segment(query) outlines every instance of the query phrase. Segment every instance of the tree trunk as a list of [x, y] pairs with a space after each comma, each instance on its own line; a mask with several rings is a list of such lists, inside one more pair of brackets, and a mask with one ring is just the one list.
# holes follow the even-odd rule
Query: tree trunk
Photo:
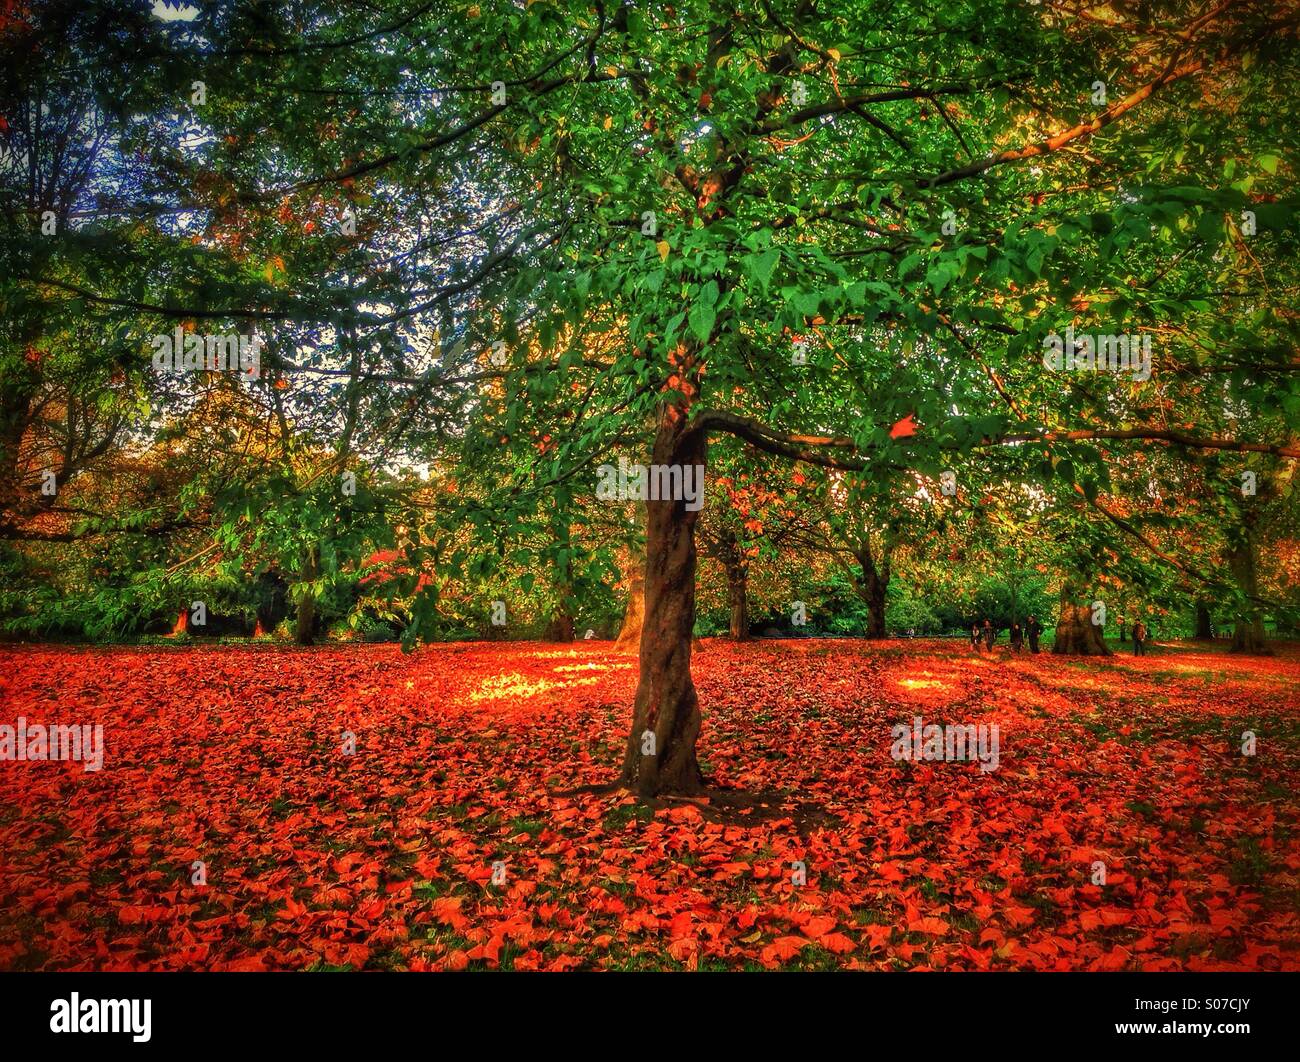
[[1249, 654], [1266, 655], [1269, 651], [1267, 647], [1263, 620], [1257, 617], [1253, 620], [1240, 618], [1235, 623], [1234, 628], [1232, 650]]
[[738, 564], [726, 567], [730, 608], [729, 636], [736, 641], [748, 640], [750, 633], [750, 628], [747, 599], [747, 568]]
[[[295, 641], [301, 645], [312, 645], [314, 641], [314, 630], [316, 615], [316, 604], [314, 596], [309, 592], [303, 592], [298, 599], [295, 624]], [[313, 546], [307, 553], [303, 570], [303, 582], [313, 582], [318, 574], [318, 567], [316, 550]]]
[[[692, 633], [695, 619], [696, 525], [699, 513], [687, 510], [682, 500], [647, 501], [647, 523], [644, 616], [640, 645], [640, 675], [621, 781], [644, 800], [667, 794], [697, 795], [703, 788], [695, 748], [701, 725], [698, 701], [691, 675]], [[705, 465], [705, 440], [702, 432], [687, 432], [685, 409], [667, 406], [661, 413], [653, 451], [653, 463], [661, 465]]]
[[645, 557], [634, 551], [630, 570], [627, 574], [628, 590], [628, 602], [623, 623], [615, 644], [617, 650], [630, 652], [639, 650], [644, 616], [645, 598]]
[[882, 639], [886, 637], [885, 616], [888, 584], [890, 579], [889, 562], [887, 556], [878, 569], [869, 550], [863, 549], [857, 553], [857, 560], [861, 570], [861, 580], [858, 585], [858, 592], [868, 609], [868, 617], [865, 635], [867, 639]]
[[274, 571], [266, 571], [259, 577], [256, 616], [255, 636], [265, 635], [274, 631], [287, 615], [286, 594], [287, 587], [283, 579]]
[[575, 620], [567, 611], [567, 605], [562, 604], [557, 606], [547, 627], [546, 640], [552, 642], [573, 642], [575, 637]]
[[1197, 601], [1195, 607], [1195, 627], [1194, 638], [1200, 640], [1208, 640], [1214, 637], [1210, 611], [1206, 602]]
[[1232, 651], [1251, 654], [1267, 654], [1263, 618], [1252, 600], [1258, 593], [1254, 537], [1251, 526], [1247, 523], [1243, 538], [1228, 554], [1230, 568], [1238, 587], [1247, 599], [1244, 609], [1235, 616]]
[[1093, 624], [1091, 605], [1077, 603], [1076, 593], [1063, 588], [1059, 605], [1059, 613], [1053, 650], [1054, 654], [1089, 655], [1113, 655], [1104, 642], [1102, 625]]
[[22, 439], [27, 427], [31, 395], [18, 381], [7, 378], [3, 395], [0, 399], [0, 522], [17, 526], [21, 521], [28, 506], [22, 495], [19, 461]]

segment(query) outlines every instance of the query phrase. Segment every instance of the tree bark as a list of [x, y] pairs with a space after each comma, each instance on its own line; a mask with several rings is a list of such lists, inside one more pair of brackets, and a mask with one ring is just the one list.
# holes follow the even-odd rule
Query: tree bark
[[[694, 795], [703, 789], [695, 748], [701, 724], [697, 694], [691, 676], [692, 634], [695, 620], [696, 524], [699, 513], [687, 510], [682, 500], [647, 501], [647, 523], [644, 616], [640, 644], [640, 674], [621, 782], [644, 800], [668, 794]], [[705, 465], [705, 439], [702, 431], [686, 431], [685, 409], [669, 406], [662, 410], [652, 454], [655, 465]]]
[[1092, 623], [1092, 610], [1090, 604], [1077, 604], [1077, 589], [1063, 586], [1060, 600], [1053, 652], [1057, 654], [1110, 656], [1112, 651], [1104, 644], [1103, 627]]
[[1235, 616], [1232, 648], [1234, 652], [1253, 654], [1268, 654], [1263, 618], [1251, 601], [1258, 593], [1258, 587], [1253, 529], [1248, 521], [1245, 527], [1243, 538], [1228, 554], [1230, 568], [1238, 587], [1247, 599], [1246, 607]]
[[729, 633], [731, 639], [738, 641], [749, 640], [750, 628], [747, 597], [747, 570], [742, 564], [726, 566], [730, 610]]
[[645, 558], [640, 551], [633, 551], [630, 568], [626, 574], [626, 580], [628, 584], [628, 601], [622, 626], [615, 643], [615, 649], [626, 652], [639, 651], [644, 616], [645, 596]]
[[552, 642], [573, 642], [575, 637], [575, 620], [566, 610], [566, 606], [562, 604], [557, 606], [547, 627], [546, 640]]
[[258, 599], [254, 637], [272, 633], [288, 613], [285, 599], [286, 585], [283, 579], [273, 571], [266, 571], [260, 576], [258, 582]]
[[1203, 601], [1197, 601], [1195, 605], [1195, 627], [1194, 638], [1200, 640], [1208, 640], [1214, 637], [1210, 611], [1207, 603]]
[[35, 393], [27, 384], [32, 373], [25, 371], [25, 366], [8, 377], [0, 399], [0, 521], [17, 526], [25, 514], [20, 479], [19, 460], [22, 440], [28, 424], [30, 402]]
[[888, 585], [890, 577], [889, 561], [886, 555], [878, 568], [869, 549], [864, 548], [855, 555], [861, 570], [861, 579], [858, 585], [858, 592], [868, 609], [868, 618], [865, 636], [869, 639], [882, 639], [886, 637], [885, 615]]
[[[295, 626], [295, 641], [301, 645], [312, 645], [314, 641], [314, 630], [316, 615], [316, 604], [314, 596], [308, 592], [303, 592], [297, 603]], [[307, 553], [303, 570], [303, 582], [315, 581], [318, 574], [317, 550], [313, 546]]]

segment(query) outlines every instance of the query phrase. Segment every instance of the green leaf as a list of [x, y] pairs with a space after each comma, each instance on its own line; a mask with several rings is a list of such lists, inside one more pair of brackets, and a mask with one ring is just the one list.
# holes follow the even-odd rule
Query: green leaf
[[746, 267], [750, 276], [759, 282], [765, 294], [770, 284], [773, 272], [780, 256], [779, 248], [770, 248], [757, 255], [751, 255], [746, 258]]
[[697, 303], [690, 311], [688, 320], [691, 331], [701, 343], [707, 343], [712, 333], [716, 318], [716, 311], [713, 306]]

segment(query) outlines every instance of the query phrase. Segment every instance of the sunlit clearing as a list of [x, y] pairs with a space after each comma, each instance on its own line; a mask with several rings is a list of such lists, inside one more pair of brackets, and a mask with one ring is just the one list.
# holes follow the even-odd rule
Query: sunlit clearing
[[514, 673], [495, 676], [484, 681], [477, 690], [468, 695], [472, 704], [505, 699], [530, 698], [554, 689], [571, 689], [575, 687], [595, 685], [599, 680], [595, 677], [575, 680], [553, 681], [544, 678], [530, 679], [521, 674]]

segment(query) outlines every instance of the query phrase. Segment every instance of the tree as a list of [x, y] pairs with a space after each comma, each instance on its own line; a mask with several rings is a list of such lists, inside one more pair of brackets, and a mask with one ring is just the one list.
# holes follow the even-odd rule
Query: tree
[[[114, 340], [95, 359], [120, 357], [124, 378], [170, 406], [191, 400], [193, 380], [157, 380], [141, 366], [144, 337], [179, 326], [266, 330], [265, 373], [234, 384], [277, 441], [254, 484], [283, 545], [280, 569], [305, 617], [391, 526], [413, 582], [434, 570], [411, 602], [410, 638], [432, 636], [444, 580], [484, 576], [506, 529], [545, 525], [560, 599], [574, 585], [574, 502], [615, 447], [645, 451], [669, 488], [737, 444], [745, 452], [861, 478], [877, 499], [888, 482], [1006, 482], [1031, 494], [1053, 536], [1067, 646], [1092, 647], [1078, 611], [1107, 579], [1148, 579], [1144, 566], [1103, 553], [1121, 535], [1155, 564], [1202, 582], [1124, 481], [1167, 450], [1192, 457], [1225, 453], [1288, 469], [1296, 458], [1295, 263], [1284, 251], [1297, 205], [1285, 179], [1293, 164], [1297, 12], [1285, 2], [1120, 5], [1103, 21], [1058, 6], [958, 0], [937, 7], [866, 0], [762, 0], [749, 4], [456, 4], [204, 9], [187, 23], [34, 4], [25, 36], [57, 41], [62, 96], [91, 68], [89, 114], [104, 118], [105, 149], [64, 205], [94, 213], [57, 243], [39, 242], [28, 215], [9, 214], [24, 235], [6, 255], [4, 370], [18, 397], [0, 413], [7, 463], [29, 433], [40, 382], [27, 354], [63, 340], [85, 315]], [[699, 707], [690, 672], [700, 508], [670, 489], [646, 500], [641, 673], [619, 782], [646, 799], [699, 793]], [[1049, 357], [1072, 333], [1160, 344], [1155, 385], [1135, 371], [1076, 372]], [[49, 147], [38, 131], [43, 57], [23, 63], [24, 88], [5, 90], [39, 164], [5, 169], [14, 202], [42, 205]], [[384, 467], [453, 463], [475, 489], [430, 514], [416, 490], [381, 482]], [[222, 498], [194, 566], [253, 534], [247, 499]], [[371, 479], [374, 521], [349, 510], [336, 485], [349, 470]], [[1246, 552], [1236, 567], [1241, 615], [1258, 612]], [[193, 69], [207, 70], [207, 105], [189, 104]], [[85, 121], [74, 102], [59, 121], [68, 137]]]

